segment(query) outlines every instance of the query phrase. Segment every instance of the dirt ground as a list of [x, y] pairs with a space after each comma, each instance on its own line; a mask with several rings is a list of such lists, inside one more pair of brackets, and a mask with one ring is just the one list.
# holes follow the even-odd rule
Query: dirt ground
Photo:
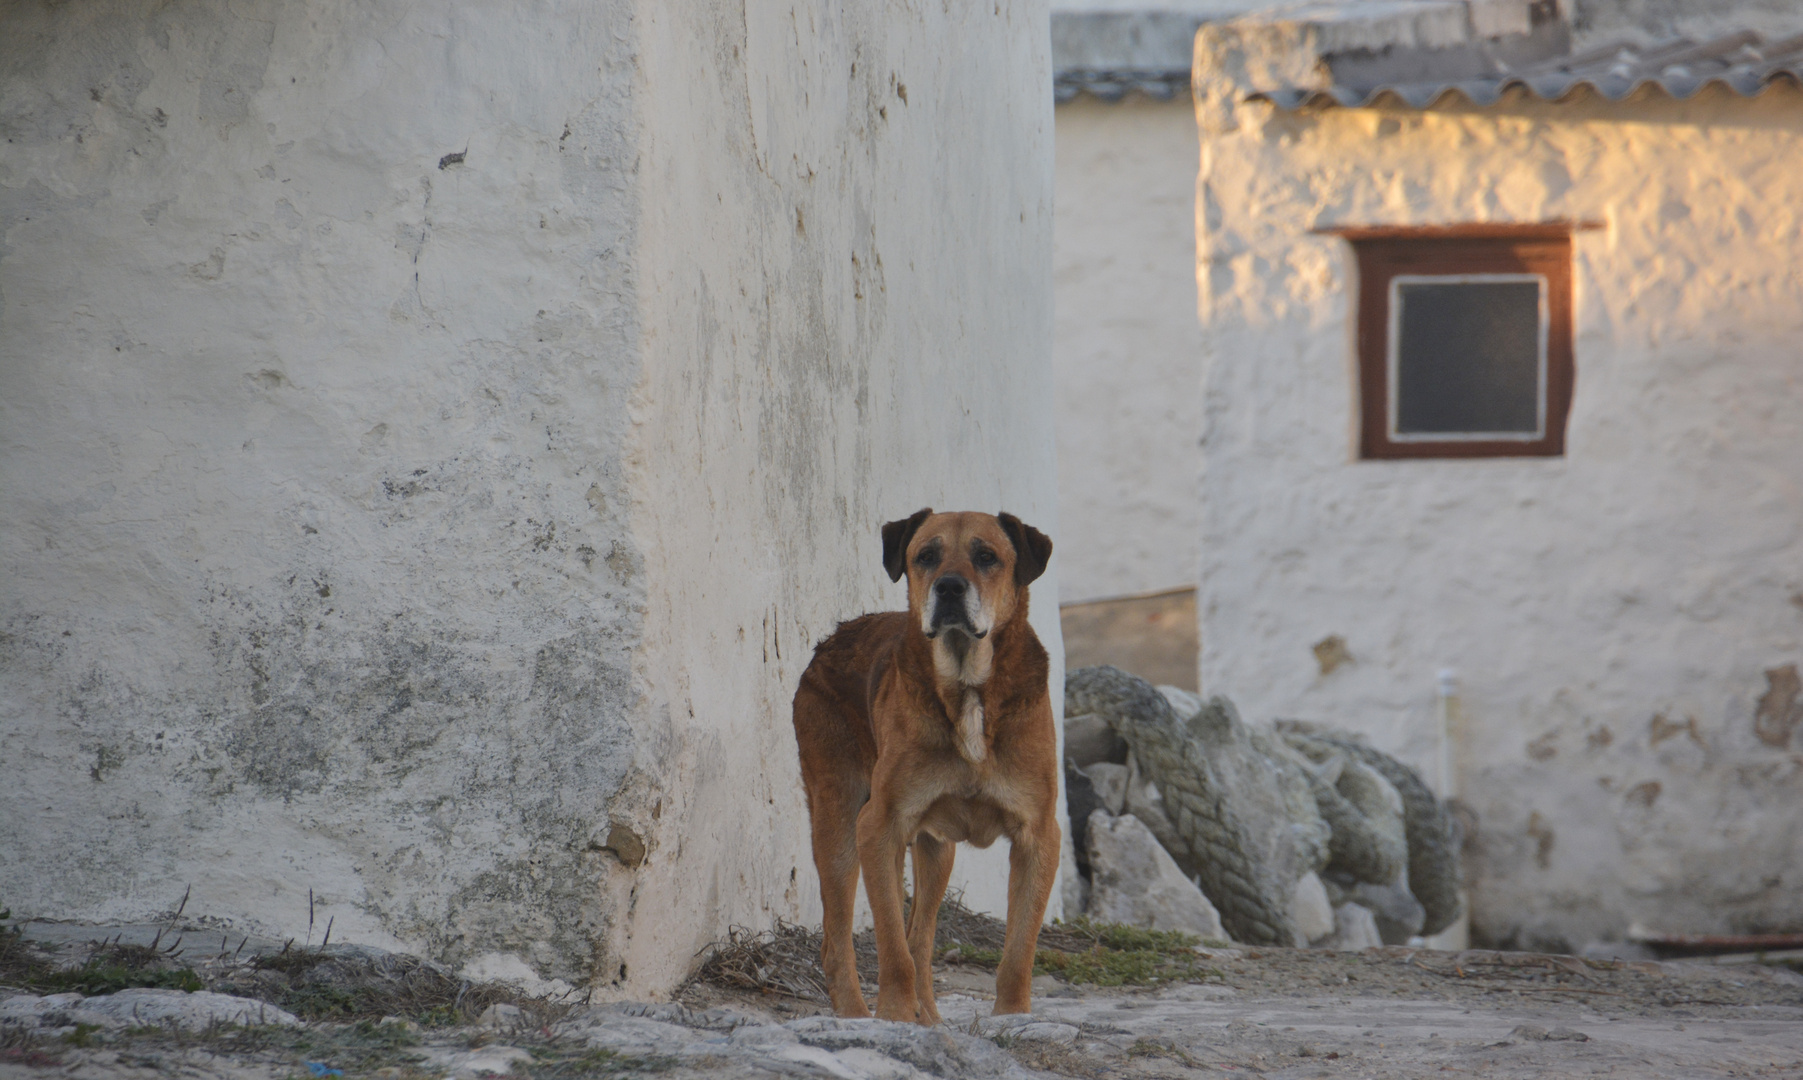
[[[1191, 946], [1173, 935], [1083, 924], [1047, 929], [1040, 967], [1080, 976], [1037, 975], [1032, 1017], [991, 1019], [993, 949], [1001, 924], [954, 907], [945, 925], [935, 979], [943, 1027], [833, 1021], [818, 996], [814, 935], [795, 927], [726, 944], [672, 1003], [635, 1005], [513, 996], [499, 985], [461, 983], [425, 962], [350, 946], [305, 952], [273, 943], [198, 956], [157, 946], [93, 945], [93, 938], [117, 929], [37, 928], [37, 940], [13, 937], [9, 965], [0, 966], [0, 1013], [22, 993], [116, 993], [121, 981], [175, 995], [198, 984], [292, 1009], [304, 1023], [287, 1026], [123, 1027], [0, 1027], [0, 1079], [192, 1080], [431, 1080], [506, 1075], [541, 1080], [653, 1075], [678, 1080], [701, 1076], [977, 1079], [990, 1077], [1159, 1078], [1253, 1076], [1280, 1078], [1609, 1076], [1645, 1078], [1803, 1077], [1803, 976], [1780, 965], [1598, 961], [1538, 954], [1384, 948], [1360, 952]], [[873, 950], [863, 934], [860, 969], [874, 980]]]
[[[1391, 947], [1354, 953], [1272, 948], [1212, 950], [1215, 975], [1153, 987], [1078, 987], [1044, 976], [1036, 977], [1035, 1018], [1075, 1025], [1079, 1035], [1071, 1043], [1018, 1041], [1007, 1047], [1024, 1066], [1055, 1075], [1086, 1078], [1256, 1076], [1277, 1078], [1482, 1076], [1487, 1077], [1615, 1076], [1640, 1078], [1803, 1077], [1803, 977], [1781, 966], [1589, 961], [1567, 956], [1479, 951], [1458, 953]], [[945, 1022], [963, 1028], [988, 1011], [994, 976], [972, 966], [942, 965], [935, 982]], [[824, 1011], [814, 1004], [693, 984], [683, 997], [693, 1008], [731, 1004], [784, 1019]]]

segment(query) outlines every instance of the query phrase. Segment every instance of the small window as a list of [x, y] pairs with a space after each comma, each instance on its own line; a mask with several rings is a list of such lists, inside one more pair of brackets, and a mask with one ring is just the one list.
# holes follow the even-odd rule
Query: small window
[[1359, 269], [1358, 342], [1360, 405], [1360, 455], [1365, 458], [1529, 456], [1561, 456], [1572, 383], [1569, 225], [1336, 230], [1352, 241]]

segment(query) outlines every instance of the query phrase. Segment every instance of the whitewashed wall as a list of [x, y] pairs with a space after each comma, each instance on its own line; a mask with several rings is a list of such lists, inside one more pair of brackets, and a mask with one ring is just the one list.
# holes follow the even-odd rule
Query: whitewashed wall
[[[11, 5], [0, 49], [0, 666], [0, 894], [19, 916], [131, 920], [168, 909], [192, 885], [187, 914], [280, 935], [306, 933], [309, 888], [337, 939], [416, 949], [481, 973], [549, 976], [642, 994], [668, 988], [726, 923], [817, 917], [786, 702], [812, 643], [842, 617], [902, 600], [878, 566], [877, 526], [922, 504], [1011, 510], [1057, 534], [1049, 380], [1050, 94], [1043, 4], [843, 16], [826, 2], [746, 11], [723, 2], [568, 4]], [[1047, 577], [1035, 622], [1057, 656], [1056, 576]]]
[[[768, 910], [811, 923], [820, 918], [789, 711], [791, 695], [814, 645], [845, 617], [906, 604], [905, 586], [891, 583], [881, 566], [880, 524], [922, 507], [1010, 510], [1062, 540], [1057, 518], [1050, 389], [1051, 103], [1046, 15], [1042, 4], [958, 5], [848, 13], [825, 1], [746, 26], [707, 5], [646, 16], [643, 53], [651, 69], [685, 72], [648, 94], [641, 299], [648, 355], [632, 446], [644, 503], [633, 529], [654, 585], [638, 666], [652, 715], [668, 718], [670, 737], [648, 758], [678, 797], [666, 805], [659, 845], [680, 858], [653, 858], [637, 897], [638, 910], [671, 912], [634, 930], [632, 964], [680, 968], [699, 943], [693, 928], [755, 922]], [[982, 853], [961, 845], [953, 885], [980, 909], [1005, 912], [1006, 841]], [[1033, 623], [1053, 656], [1052, 687], [1063, 687], [1057, 610], [1062, 548], [1033, 590]]]
[[1063, 599], [1072, 602], [1191, 586], [1196, 580], [1200, 530], [1198, 503], [1201, 335], [1196, 313], [1194, 186], [1199, 153], [1193, 108], [1186, 95], [1166, 103], [1135, 95], [1109, 105], [1084, 96], [1057, 108], [1055, 258], [1057, 426]]
[[[1481, 815], [1472, 889], [1476, 931], [1492, 940], [1547, 946], [1620, 936], [1635, 922], [1664, 930], [1729, 931], [1796, 925], [1803, 907], [1803, 737], [1780, 749], [1755, 739], [1752, 717], [1769, 669], [1803, 661], [1803, 375], [1803, 210], [1803, 94], [1780, 85], [1754, 101], [1713, 92], [1684, 104], [1649, 95], [1632, 103], [1521, 104], [1480, 111], [1335, 110], [1297, 115], [1254, 104], [1234, 108], [1227, 75], [1267, 64], [1225, 32], [1198, 37], [1198, 71], [1216, 73], [1205, 93], [1199, 260], [1206, 331], [1200, 605], [1203, 692], [1230, 694], [1250, 718], [1303, 717], [1353, 726], [1434, 774], [1438, 745], [1436, 671], [1456, 669], [1463, 701], [1452, 752], [1457, 790]], [[1351, 254], [1315, 226], [1547, 220], [1556, 217], [1604, 222], [1575, 240], [1576, 388], [1565, 458], [1468, 461], [1356, 461]], [[1337, 633], [1354, 661], [1324, 676], [1309, 647]]]

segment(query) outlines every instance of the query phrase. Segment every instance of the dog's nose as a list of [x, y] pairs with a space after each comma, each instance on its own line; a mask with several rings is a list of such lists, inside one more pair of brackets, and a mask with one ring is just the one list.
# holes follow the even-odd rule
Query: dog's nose
[[936, 595], [944, 600], [954, 600], [962, 598], [968, 589], [968, 582], [960, 576], [954, 575], [946, 575], [936, 581], [933, 588]]

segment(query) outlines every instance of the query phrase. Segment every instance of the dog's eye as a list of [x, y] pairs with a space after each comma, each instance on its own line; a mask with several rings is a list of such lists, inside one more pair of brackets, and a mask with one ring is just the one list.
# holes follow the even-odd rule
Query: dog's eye
[[915, 558], [915, 564], [923, 569], [929, 570], [937, 566], [940, 560], [937, 549], [929, 547], [918, 553]]
[[980, 569], [990, 569], [997, 565], [1000, 560], [994, 553], [987, 550], [978, 550], [973, 556], [973, 563]]

